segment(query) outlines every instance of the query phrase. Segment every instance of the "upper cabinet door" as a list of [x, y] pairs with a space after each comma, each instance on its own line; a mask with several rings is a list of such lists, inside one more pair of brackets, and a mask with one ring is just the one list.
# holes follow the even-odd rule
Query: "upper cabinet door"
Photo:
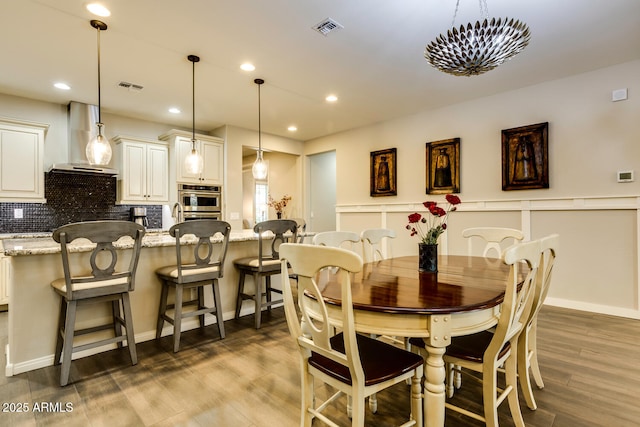
[[[185, 160], [192, 150], [192, 134], [188, 132], [177, 130], [172, 130], [167, 133], [159, 137], [160, 140], [169, 142], [170, 146], [169, 162], [170, 164], [170, 173], [169, 178], [171, 185], [180, 184], [222, 185], [224, 180], [224, 140], [220, 138], [206, 135], [196, 134], [196, 143], [195, 147], [197, 151], [203, 158], [203, 171], [199, 174], [194, 174], [187, 171], [185, 165]], [[176, 191], [170, 186], [170, 200], [176, 199]]]
[[4, 201], [31, 202], [44, 202], [44, 146], [45, 132], [48, 127], [46, 124], [0, 119], [0, 200]]
[[120, 173], [118, 180], [118, 200], [120, 204], [133, 203], [140, 204], [165, 202], [169, 201], [168, 145], [164, 142], [143, 140], [138, 138], [118, 136], [114, 138]]
[[203, 183], [210, 185], [222, 185], [223, 181], [223, 151], [224, 147], [223, 144], [209, 141], [201, 141], [200, 147], [201, 151], [200, 152], [203, 157], [204, 165], [201, 176]]

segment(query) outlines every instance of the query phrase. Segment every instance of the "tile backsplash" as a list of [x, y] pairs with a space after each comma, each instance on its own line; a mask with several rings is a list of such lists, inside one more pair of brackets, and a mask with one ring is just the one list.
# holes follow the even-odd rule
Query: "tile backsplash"
[[[0, 233], [10, 233], [49, 232], [62, 225], [74, 222], [96, 220], [130, 220], [130, 208], [138, 205], [116, 205], [116, 177], [103, 175], [53, 171], [45, 174], [45, 192], [46, 204], [32, 203], [0, 203]], [[162, 228], [162, 205], [146, 205], [149, 228]], [[22, 218], [14, 218], [16, 209], [22, 209]]]

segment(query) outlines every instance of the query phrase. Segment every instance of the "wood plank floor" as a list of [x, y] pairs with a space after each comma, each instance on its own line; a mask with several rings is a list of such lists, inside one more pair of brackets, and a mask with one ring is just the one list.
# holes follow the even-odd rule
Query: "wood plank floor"
[[[7, 410], [9, 404], [27, 403], [30, 413], [0, 412], [0, 426], [295, 426], [299, 424], [299, 376], [297, 351], [288, 332], [282, 309], [275, 309], [270, 313], [263, 313], [263, 329], [254, 330], [252, 316], [225, 322], [227, 338], [220, 341], [215, 325], [183, 334], [182, 350], [175, 355], [169, 338], [137, 344], [139, 364], [131, 367], [126, 350], [116, 350], [72, 362], [71, 384], [64, 388], [58, 387], [59, 367], [49, 367], [7, 378], [0, 375], [0, 401]], [[640, 321], [618, 318], [544, 306], [539, 317], [540, 364], [546, 387], [536, 392], [539, 410], [531, 411], [521, 404], [526, 426], [545, 427], [640, 426]], [[408, 390], [406, 384], [399, 384], [390, 390], [379, 394], [379, 412], [366, 414], [367, 426], [389, 426], [401, 423], [409, 410]], [[479, 408], [479, 386], [468, 380], [454, 398], [457, 403], [473, 408]], [[479, 422], [447, 411], [446, 426], [480, 426]], [[344, 398], [329, 410], [344, 425], [348, 425]], [[42, 411], [42, 402], [49, 404], [73, 405], [70, 412]], [[6, 343], [6, 313], [0, 313], [0, 345], [4, 350]], [[500, 410], [501, 426], [513, 426], [506, 402]], [[329, 392], [321, 386], [316, 394], [323, 396]], [[0, 361], [3, 368], [6, 362], [4, 353]]]

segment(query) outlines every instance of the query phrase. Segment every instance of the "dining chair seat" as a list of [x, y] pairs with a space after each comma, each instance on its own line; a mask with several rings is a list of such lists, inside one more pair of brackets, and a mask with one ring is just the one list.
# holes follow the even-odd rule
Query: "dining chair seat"
[[[493, 338], [493, 333], [490, 331], [482, 331], [478, 333], [456, 337], [447, 348], [446, 351], [448, 356], [470, 361], [476, 363], [482, 363], [484, 355]], [[418, 348], [425, 349], [425, 342], [420, 338], [414, 338], [409, 339], [410, 344], [414, 347]], [[508, 341], [503, 347], [498, 354], [498, 358], [502, 358], [506, 356], [511, 347]]]
[[[423, 360], [421, 356], [387, 344], [381, 341], [356, 333], [357, 346], [361, 355], [362, 368], [364, 373], [364, 386], [370, 386], [375, 385], [404, 374], [422, 366]], [[348, 366], [336, 362], [313, 351], [308, 364], [324, 373], [346, 384], [352, 385], [352, 378]], [[343, 332], [330, 338], [331, 348], [343, 354], [345, 353]]]
[[[185, 277], [194, 278], [194, 276], [213, 273], [217, 273], [220, 271], [220, 267], [216, 265], [214, 266], [200, 267], [195, 264], [185, 264], [185, 270], [182, 271], [182, 275]], [[178, 278], [179, 274], [179, 268], [176, 264], [172, 266], [168, 266], [157, 269], [156, 272], [158, 275], [170, 277], [174, 278]]]

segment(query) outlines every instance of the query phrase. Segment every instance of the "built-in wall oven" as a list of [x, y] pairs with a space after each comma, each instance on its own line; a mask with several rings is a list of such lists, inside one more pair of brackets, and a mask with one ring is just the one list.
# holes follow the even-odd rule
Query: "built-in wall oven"
[[184, 220], [205, 219], [222, 219], [222, 186], [216, 186], [196, 185], [188, 184], [179, 184], [178, 189], [178, 201], [182, 204]]

